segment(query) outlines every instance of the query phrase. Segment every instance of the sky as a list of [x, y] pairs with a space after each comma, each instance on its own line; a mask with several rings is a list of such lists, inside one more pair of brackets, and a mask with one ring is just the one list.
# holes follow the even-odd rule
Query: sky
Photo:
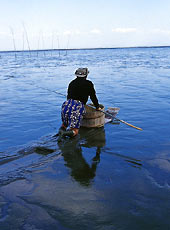
[[47, 0], [0, 0], [0, 51], [13, 50], [60, 49], [99, 48], [129, 47], [144, 46], [170, 46], [170, 0]]

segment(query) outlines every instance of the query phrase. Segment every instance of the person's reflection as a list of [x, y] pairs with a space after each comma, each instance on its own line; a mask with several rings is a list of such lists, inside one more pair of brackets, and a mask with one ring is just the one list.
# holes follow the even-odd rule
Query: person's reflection
[[[62, 152], [62, 154], [66, 163], [65, 164], [67, 167], [71, 169], [70, 175], [78, 182], [82, 185], [87, 186], [89, 186], [94, 177], [95, 177], [96, 173], [97, 166], [100, 161], [100, 154], [101, 148], [105, 146], [105, 132], [104, 128], [98, 128], [96, 129], [87, 130], [83, 129], [80, 129], [79, 136], [73, 139], [67, 140], [63, 142], [58, 142], [58, 144]], [[88, 148], [95, 147], [96, 147], [95, 156], [92, 157], [91, 163], [87, 163], [87, 162], [84, 157], [82, 151], [82, 147]]]

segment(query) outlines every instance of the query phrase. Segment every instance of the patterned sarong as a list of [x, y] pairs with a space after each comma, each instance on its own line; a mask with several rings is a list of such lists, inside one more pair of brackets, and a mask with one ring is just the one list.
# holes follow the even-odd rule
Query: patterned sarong
[[62, 121], [64, 125], [65, 126], [71, 128], [75, 128], [79, 129], [80, 128], [80, 124], [82, 119], [85, 112], [84, 104], [81, 102], [77, 100], [70, 99], [66, 101], [65, 101], [62, 106], [61, 115]]

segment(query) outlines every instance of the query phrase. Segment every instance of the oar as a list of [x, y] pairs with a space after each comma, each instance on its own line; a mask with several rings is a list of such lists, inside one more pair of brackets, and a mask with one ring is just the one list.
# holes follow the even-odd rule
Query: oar
[[[134, 128], [142, 131], [142, 128], [137, 127], [129, 123], [128, 123], [125, 121], [112, 116], [112, 115], [109, 116], [111, 116], [116, 120], [121, 122], [125, 124]], [[103, 111], [105, 114], [107, 113]], [[108, 112], [107, 115], [109, 115], [109, 114]]]
[[[142, 131], [142, 129], [131, 124], [126, 122], [126, 121], [119, 119], [108, 113], [104, 111], [100, 110], [99, 111], [111, 117], [116, 120], [121, 122], [129, 126]], [[93, 106], [89, 105], [88, 106], [90, 107], [94, 109], [95, 109]]]

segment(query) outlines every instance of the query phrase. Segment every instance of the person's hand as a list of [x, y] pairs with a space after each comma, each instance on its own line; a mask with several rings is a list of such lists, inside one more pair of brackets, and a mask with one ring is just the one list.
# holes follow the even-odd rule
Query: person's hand
[[104, 107], [104, 106], [100, 104], [98, 108], [96, 108], [96, 111], [102, 111]]

